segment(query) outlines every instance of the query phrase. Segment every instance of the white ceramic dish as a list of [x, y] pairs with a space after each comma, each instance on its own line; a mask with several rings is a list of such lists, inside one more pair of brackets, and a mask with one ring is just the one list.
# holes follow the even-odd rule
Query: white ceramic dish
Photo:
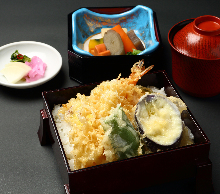
[[47, 65], [47, 69], [46, 69], [44, 77], [38, 80], [28, 83], [24, 81], [21, 81], [15, 84], [12, 84], [7, 81], [5, 77], [1, 74], [0, 75], [0, 85], [6, 86], [12, 88], [23, 89], [35, 87], [43, 84], [50, 80], [56, 76], [60, 70], [62, 66], [62, 58], [59, 52], [54, 48], [44, 43], [32, 41], [19, 41], [21, 42], [16, 42], [5, 45], [1, 47], [0, 48], [0, 70], [3, 69], [6, 64], [10, 62], [10, 60], [11, 54], [15, 52], [15, 50], [18, 50], [20, 54], [26, 55], [31, 58], [34, 56], [37, 56], [41, 58]]

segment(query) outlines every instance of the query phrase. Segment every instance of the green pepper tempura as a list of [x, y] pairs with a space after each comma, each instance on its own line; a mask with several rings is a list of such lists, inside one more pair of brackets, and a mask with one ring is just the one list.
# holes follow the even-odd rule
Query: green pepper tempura
[[102, 125], [105, 131], [108, 135], [110, 139], [112, 146], [115, 151], [115, 153], [117, 156], [118, 160], [126, 159], [127, 158], [134, 157], [138, 155], [138, 149], [140, 145], [140, 140], [138, 132], [135, 130], [125, 113], [120, 105], [118, 105], [109, 116], [106, 117], [102, 123]]
[[11, 62], [23, 62], [23, 63], [27, 62], [31, 62], [31, 60], [28, 56], [20, 54], [17, 49], [11, 56]]

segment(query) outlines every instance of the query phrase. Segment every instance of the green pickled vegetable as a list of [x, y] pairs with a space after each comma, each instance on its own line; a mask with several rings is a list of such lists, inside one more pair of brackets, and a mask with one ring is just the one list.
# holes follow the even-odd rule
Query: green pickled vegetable
[[11, 62], [21, 62], [25, 63], [26, 61], [28, 62], [32, 61], [31, 60], [28, 56], [20, 54], [17, 49], [11, 56]]
[[124, 159], [136, 156], [138, 155], [138, 149], [140, 145], [140, 141], [138, 132], [136, 131], [124, 112], [122, 107], [119, 104], [113, 111], [111, 115], [105, 118], [102, 124], [106, 134], [110, 134], [108, 136], [111, 142], [112, 147], [113, 147], [118, 158], [118, 160]]

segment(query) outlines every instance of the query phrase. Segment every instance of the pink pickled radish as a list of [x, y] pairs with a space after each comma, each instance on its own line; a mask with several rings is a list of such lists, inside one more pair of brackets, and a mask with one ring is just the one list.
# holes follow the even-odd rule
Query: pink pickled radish
[[32, 68], [27, 75], [26, 77], [25, 75], [26, 82], [30, 82], [35, 81], [43, 77], [44, 76], [47, 65], [39, 58], [39, 57], [36, 56], [32, 57], [31, 62], [26, 62], [24, 63]]

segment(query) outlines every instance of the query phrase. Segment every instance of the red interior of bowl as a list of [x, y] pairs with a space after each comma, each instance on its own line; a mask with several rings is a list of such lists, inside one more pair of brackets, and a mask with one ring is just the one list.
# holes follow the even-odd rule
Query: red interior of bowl
[[220, 18], [219, 18], [212, 16], [202, 16], [195, 19], [191, 22], [186, 25], [182, 28], [177, 31], [173, 37], [173, 44], [176, 49], [180, 52], [187, 56], [199, 59], [212, 60], [220, 59], [220, 25]]
[[208, 16], [203, 16], [199, 17], [194, 20], [194, 29], [197, 33], [208, 36], [215, 36], [220, 34], [220, 18], [214, 16], [206, 15]]

